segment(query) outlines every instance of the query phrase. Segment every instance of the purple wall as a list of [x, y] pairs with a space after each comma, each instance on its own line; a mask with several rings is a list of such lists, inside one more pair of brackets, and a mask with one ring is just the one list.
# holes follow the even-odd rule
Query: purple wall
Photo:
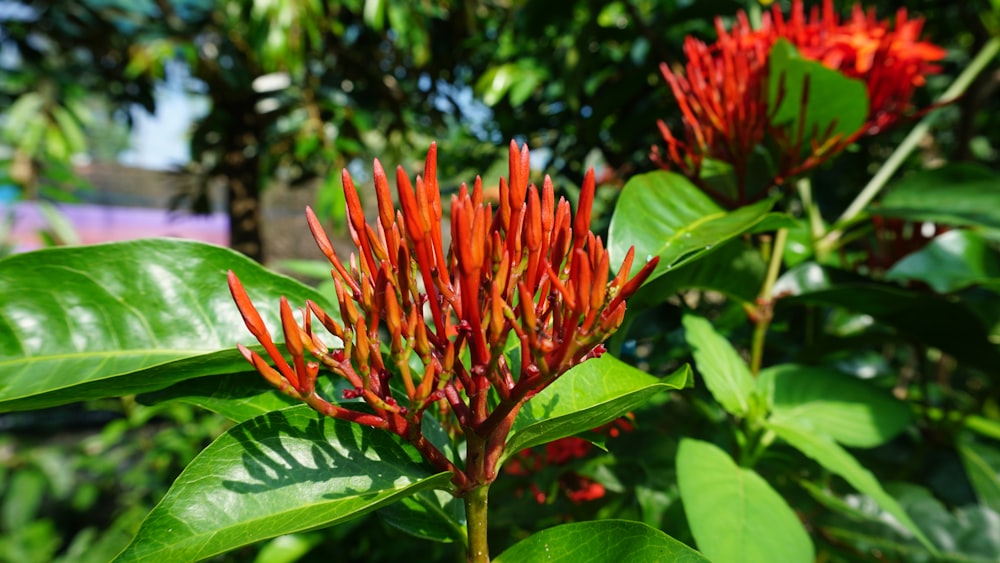
[[[75, 204], [57, 204], [58, 208], [75, 228], [82, 244], [86, 244], [166, 236], [197, 240], [224, 246], [228, 245], [228, 218], [220, 213], [207, 216], [193, 216], [189, 214], [170, 213], [162, 209], [156, 209]], [[43, 245], [37, 231], [48, 229], [48, 223], [34, 202], [19, 202], [12, 204], [0, 204], [0, 223], [8, 223], [11, 219], [10, 214], [13, 210], [13, 224], [12, 235], [16, 252], [38, 249]]]

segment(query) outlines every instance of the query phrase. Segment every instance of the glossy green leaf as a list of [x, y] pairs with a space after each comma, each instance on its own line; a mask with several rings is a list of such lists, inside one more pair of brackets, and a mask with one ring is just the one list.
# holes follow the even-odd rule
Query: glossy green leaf
[[1000, 228], [1000, 176], [987, 168], [970, 164], [950, 164], [940, 168], [916, 172], [889, 186], [886, 194], [879, 203], [868, 210], [872, 214], [918, 221], [929, 221], [955, 226], [976, 226]]
[[688, 313], [683, 318], [687, 341], [693, 349], [693, 355], [698, 372], [715, 399], [729, 412], [738, 416], [745, 416], [750, 413], [755, 385], [754, 380], [746, 363], [728, 341], [718, 333], [707, 319]]
[[590, 563], [646, 563], [650, 562], [697, 563], [710, 561], [697, 551], [654, 528], [639, 522], [620, 520], [600, 520], [559, 525], [543, 530], [516, 544], [492, 560], [496, 563], [514, 563], [555, 562], [576, 563], [584, 561]]
[[769, 108], [774, 123], [786, 125], [796, 131], [801, 123], [807, 139], [813, 139], [819, 143], [834, 136], [849, 137], [863, 126], [868, 114], [868, 100], [866, 86], [861, 80], [849, 78], [841, 73], [826, 67], [820, 62], [804, 59], [787, 40], [780, 39], [772, 46], [769, 57]]
[[[939, 296], [904, 289], [894, 285], [879, 283], [852, 273], [808, 262], [795, 267], [781, 276], [775, 285], [773, 294], [782, 296], [777, 302], [779, 307], [799, 303], [842, 307], [848, 310], [869, 315], [894, 329], [900, 334], [940, 349], [971, 364], [991, 369], [1000, 363], [1000, 351], [987, 337], [988, 331], [979, 317], [962, 304]], [[948, 330], [942, 330], [942, 323], [947, 323]]]
[[775, 201], [769, 199], [728, 212], [721, 208], [686, 178], [678, 174], [661, 171], [634, 176], [627, 182], [615, 207], [609, 230], [608, 243], [612, 266], [618, 268], [631, 246], [635, 247], [634, 274], [648, 258], [659, 256], [661, 260], [649, 280], [656, 279], [683, 264], [709, 252], [719, 245], [752, 229], [767, 216]]
[[974, 442], [970, 440], [958, 446], [958, 451], [970, 482], [981, 503], [1000, 513], [1000, 452], [997, 448]]
[[886, 280], [899, 282], [918, 281], [924, 282], [939, 293], [953, 292], [974, 285], [989, 284], [1000, 287], [1000, 253], [981, 235], [973, 231], [963, 230], [948, 231], [932, 240], [925, 247], [905, 257], [894, 265], [886, 274]]
[[721, 244], [718, 249], [696, 260], [687, 262], [666, 275], [645, 284], [629, 301], [629, 311], [647, 304], [658, 304], [677, 292], [686, 289], [703, 289], [717, 291], [743, 302], [753, 302], [763, 282], [766, 271], [766, 265], [759, 252], [744, 240], [734, 239]]
[[[215, 412], [235, 422], [243, 422], [264, 414], [296, 405], [301, 403], [277, 391], [256, 371], [236, 373], [187, 380], [157, 392], [140, 395], [137, 399], [140, 403], [149, 404], [172, 401], [190, 404]], [[322, 383], [325, 378], [321, 378], [317, 383]]]
[[379, 518], [391, 526], [418, 538], [445, 543], [456, 542], [460, 545], [466, 545], [465, 514], [463, 501], [448, 492], [439, 490], [425, 490], [394, 503], [378, 511]]
[[422, 463], [419, 455], [388, 432], [320, 416], [306, 406], [300, 406], [263, 415], [232, 428], [203, 451], [185, 469], [143, 523], [134, 539], [115, 561], [121, 562], [162, 560], [169, 561], [197, 561], [271, 537], [323, 527], [359, 516], [424, 489], [448, 487], [449, 473], [437, 473]]
[[775, 490], [753, 470], [739, 467], [726, 453], [713, 444], [691, 439], [682, 439], [677, 454], [677, 477], [687, 520], [700, 550], [714, 562], [719, 563], [754, 561], [811, 562], [815, 556], [812, 542], [795, 513]]
[[665, 378], [654, 377], [622, 362], [609, 354], [605, 354], [599, 358], [588, 360], [568, 371], [547, 388], [529, 400], [517, 415], [500, 463], [523, 449], [589, 430], [619, 418], [646, 402], [652, 395], [666, 390], [685, 388], [690, 380], [690, 370], [686, 365]]
[[912, 421], [909, 407], [883, 390], [853, 376], [828, 368], [783, 364], [762, 371], [757, 383], [768, 390], [771, 407], [770, 421], [779, 423], [786, 421], [809, 427], [815, 432], [827, 435], [844, 445], [854, 447], [873, 447], [883, 444], [901, 432]]
[[208, 375], [247, 371], [247, 364], [234, 349], [236, 342], [256, 343], [244, 326], [226, 285], [226, 271], [232, 269], [239, 275], [277, 339], [281, 338], [277, 312], [279, 295], [286, 295], [292, 303], [303, 304], [307, 298], [326, 303], [322, 296], [294, 280], [270, 272], [238, 253], [219, 247], [183, 240], [155, 239], [81, 247], [49, 249], [11, 256], [0, 261], [0, 373], [0, 411], [36, 409], [92, 398], [125, 395], [156, 390], [181, 380]]
[[885, 491], [877, 478], [857, 461], [850, 453], [834, 441], [830, 436], [816, 432], [806, 425], [789, 420], [769, 421], [765, 423], [776, 435], [831, 472], [841, 477], [858, 491], [871, 497], [887, 513], [903, 526], [931, 552], [936, 554], [936, 548], [895, 499]]

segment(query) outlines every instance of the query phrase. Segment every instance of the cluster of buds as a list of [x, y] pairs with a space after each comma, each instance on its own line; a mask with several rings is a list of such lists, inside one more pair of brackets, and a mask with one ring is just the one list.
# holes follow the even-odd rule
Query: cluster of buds
[[[572, 367], [603, 352], [603, 343], [622, 324], [626, 298], [635, 292], [656, 266], [656, 258], [648, 262], [630, 279], [634, 254], [629, 252], [615, 277], [610, 278], [609, 256], [601, 240], [589, 230], [595, 187], [593, 170], [585, 175], [575, 216], [566, 200], [556, 201], [551, 180], [546, 177], [540, 190], [530, 182], [529, 150], [510, 143], [509, 178], [500, 180], [498, 209], [485, 200], [479, 177], [470, 190], [464, 183], [450, 201], [451, 246], [446, 254], [442, 234], [443, 209], [436, 171], [436, 146], [431, 144], [423, 172], [412, 184], [402, 167], [395, 170], [400, 209], [394, 208], [387, 175], [377, 160], [374, 164], [374, 180], [378, 209], [377, 223], [368, 224], [350, 174], [343, 172], [350, 235], [358, 251], [346, 263], [339, 258], [313, 211], [306, 210], [311, 233], [330, 263], [340, 311], [336, 317], [308, 301], [299, 325], [287, 300], [281, 299], [281, 320], [290, 361], [285, 360], [235, 274], [229, 273], [229, 287], [248, 328], [263, 346], [271, 361], [241, 345], [240, 352], [275, 387], [326, 415], [392, 431], [415, 446], [430, 463], [452, 473], [457, 495], [493, 481], [513, 420], [525, 402]], [[464, 434], [467, 451], [464, 469], [459, 467], [426, 439], [420, 428], [425, 411], [444, 413]], [[316, 392], [316, 379], [321, 366], [348, 381], [344, 399], [362, 398], [369, 408], [360, 411]], [[313, 318], [340, 341], [338, 347], [329, 348], [314, 330]]]
[[[739, 13], [731, 29], [727, 29], [721, 19], [716, 19], [717, 41], [710, 45], [688, 36], [683, 48], [687, 60], [683, 70], [673, 70], [664, 63], [660, 68], [678, 103], [684, 127], [684, 135], [677, 136], [661, 121], [658, 126], [667, 146], [665, 154], [654, 146], [651, 158], [663, 168], [677, 170], [699, 183], [704, 160], [709, 157], [732, 165], [739, 191], [735, 198], [703, 187], [723, 203], [740, 206], [755, 198], [746, 185], [751, 156], [767, 141], [777, 147], [773, 183], [779, 185], [821, 164], [861, 136], [876, 134], [912, 112], [911, 99], [915, 88], [923, 84], [927, 75], [941, 70], [932, 63], [944, 57], [944, 50], [930, 43], [918, 41], [924, 20], [908, 18], [905, 10], [899, 10], [895, 27], [887, 20], [878, 20], [873, 11], [865, 12], [856, 4], [849, 20], [841, 22], [830, 0], [826, 0], [806, 17], [802, 0], [794, 0], [790, 17], [786, 20], [777, 4], [763, 16], [761, 26], [754, 30], [744, 12]], [[837, 135], [827, 131], [804, 131], [805, 109], [810, 93], [808, 83], [801, 88], [801, 100], [791, 100], [801, 105], [800, 123], [775, 124], [773, 118], [784, 97], [784, 86], [776, 95], [777, 105], [769, 104], [769, 58], [771, 48], [781, 38], [798, 48], [800, 55], [866, 84], [870, 108], [866, 123], [851, 135]]]

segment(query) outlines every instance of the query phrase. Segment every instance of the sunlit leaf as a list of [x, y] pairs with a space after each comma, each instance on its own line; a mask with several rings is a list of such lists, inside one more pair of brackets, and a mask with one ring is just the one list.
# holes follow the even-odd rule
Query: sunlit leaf
[[691, 345], [696, 366], [712, 396], [729, 412], [735, 415], [744, 416], [750, 413], [755, 384], [754, 380], [747, 365], [730, 343], [714, 329], [707, 319], [689, 313], [683, 319], [687, 342]]
[[635, 246], [634, 274], [650, 257], [659, 256], [661, 260], [649, 281], [666, 274], [672, 270], [711, 251], [719, 245], [752, 229], [765, 218], [773, 205], [775, 200], [766, 200], [728, 212], [722, 209], [686, 178], [676, 173], [657, 171], [632, 177], [624, 187], [613, 214], [609, 231], [608, 247], [612, 264], [617, 267], [622, 262], [630, 247]]
[[126, 395], [156, 390], [186, 379], [208, 375], [247, 371], [247, 364], [234, 348], [236, 342], [256, 343], [244, 326], [226, 285], [226, 271], [232, 269], [239, 275], [278, 341], [282, 334], [277, 320], [278, 295], [286, 295], [292, 303], [303, 304], [307, 298], [325, 303], [321, 295], [292, 279], [272, 273], [238, 253], [220, 247], [182, 240], [155, 239], [81, 247], [49, 249], [11, 256], [0, 261], [0, 374], [0, 411], [35, 409], [92, 398]]
[[911, 422], [910, 408], [883, 390], [855, 377], [829, 368], [783, 364], [762, 371], [759, 377], [760, 385], [769, 389], [771, 408], [770, 421], [774, 422], [789, 421], [808, 426], [816, 432], [828, 435], [843, 445], [855, 447], [872, 447], [883, 444], [901, 432]]
[[501, 462], [523, 449], [589, 430], [619, 418], [642, 404], [655, 394], [666, 390], [684, 388], [690, 380], [690, 370], [686, 365], [665, 378], [654, 377], [618, 360], [608, 353], [599, 358], [588, 360], [572, 369], [526, 403], [516, 418], [503, 455]]
[[795, 513], [775, 490], [753, 470], [739, 467], [726, 453], [713, 444], [691, 439], [682, 439], [677, 455], [677, 478], [688, 522], [700, 550], [715, 563], [755, 561], [812, 562], [815, 557], [812, 542]]
[[656, 529], [638, 522], [619, 520], [601, 520], [560, 525], [543, 530], [516, 544], [492, 560], [496, 563], [529, 563], [556, 562], [575, 563], [583, 561], [590, 563], [645, 563], [655, 561], [668, 561], [676, 563], [697, 563], [710, 561], [702, 554]]
[[162, 560], [177, 561], [197, 561], [271, 537], [323, 527], [354, 518], [423, 489], [448, 487], [449, 473], [436, 473], [421, 462], [420, 455], [388, 432], [321, 416], [304, 405], [263, 415], [232, 428], [203, 451], [184, 470], [161, 501], [146, 518], [133, 541], [114, 561], [121, 562]]

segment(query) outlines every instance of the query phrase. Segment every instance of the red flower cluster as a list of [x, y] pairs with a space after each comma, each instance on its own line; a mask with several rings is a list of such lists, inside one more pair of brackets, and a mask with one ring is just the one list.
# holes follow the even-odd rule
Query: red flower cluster
[[[566, 199], [555, 200], [552, 181], [546, 176], [541, 189], [529, 183], [529, 150], [510, 143], [510, 177], [499, 182], [499, 209], [484, 201], [482, 183], [478, 177], [470, 191], [464, 184], [451, 199], [451, 248], [445, 253], [442, 237], [443, 210], [436, 170], [436, 146], [430, 146], [423, 173], [413, 184], [401, 167], [395, 172], [401, 210], [394, 209], [387, 176], [377, 160], [373, 166], [379, 221], [368, 225], [352, 180], [345, 169], [343, 176], [351, 236], [360, 254], [343, 263], [311, 210], [306, 210], [311, 233], [331, 264], [340, 312], [337, 319], [309, 301], [300, 327], [287, 300], [281, 298], [281, 319], [291, 363], [285, 360], [235, 274], [229, 272], [229, 287], [248, 328], [266, 349], [270, 362], [240, 344], [240, 351], [275, 387], [326, 415], [389, 430], [409, 441], [436, 467], [452, 472], [458, 493], [492, 482], [514, 418], [524, 403], [572, 367], [603, 352], [602, 343], [622, 324], [626, 300], [656, 267], [656, 258], [628, 280], [634, 255], [629, 252], [617, 276], [609, 280], [609, 253], [589, 228], [595, 186], [592, 170], [585, 176], [575, 217]], [[424, 437], [421, 428], [423, 412], [434, 405], [450, 413], [466, 438], [467, 453], [465, 469], [458, 468]], [[344, 398], [363, 398], [372, 412], [357, 411], [318, 395], [315, 383], [321, 364], [350, 383]], [[313, 330], [312, 316], [342, 343], [331, 350]], [[516, 370], [503, 351], [518, 342]], [[397, 376], [401, 384], [395, 389], [388, 382]], [[413, 359], [418, 359], [423, 369], [414, 369]], [[304, 359], [307, 351], [316, 361]]]
[[[918, 40], [924, 20], [908, 18], [905, 9], [898, 10], [895, 28], [889, 21], [876, 19], [875, 14], [856, 5], [849, 20], [841, 22], [830, 0], [824, 0], [822, 8], [814, 7], [806, 18], [802, 0], [794, 0], [791, 16], [786, 20], [777, 5], [763, 17], [761, 27], [753, 30], [744, 12], [740, 12], [732, 29], [727, 30], [721, 19], [716, 20], [718, 40], [710, 45], [688, 36], [683, 47], [687, 60], [683, 71], [675, 71], [663, 63], [660, 68], [680, 107], [685, 130], [681, 139], [661, 121], [659, 127], [666, 144], [666, 155], [654, 146], [652, 157], [662, 168], [675, 168], [698, 182], [705, 157], [732, 164], [740, 193], [728, 204], [744, 204], [748, 198], [745, 185], [750, 159], [768, 137], [778, 146], [779, 157], [774, 181], [777, 185], [824, 162], [860, 135], [878, 133], [912, 111], [911, 100], [914, 89], [923, 84], [926, 75], [940, 71], [934, 63], [945, 55], [940, 47]], [[847, 76], [865, 81], [869, 97], [869, 113], [866, 125], [848, 138], [831, 137], [823, 132], [804, 132], [815, 138], [801, 138], [800, 124], [776, 126], [770, 119], [774, 108], [768, 107], [768, 59], [772, 46], [782, 37], [796, 47], [804, 58], [815, 60]], [[803, 88], [803, 97], [808, 96], [808, 88]]]

